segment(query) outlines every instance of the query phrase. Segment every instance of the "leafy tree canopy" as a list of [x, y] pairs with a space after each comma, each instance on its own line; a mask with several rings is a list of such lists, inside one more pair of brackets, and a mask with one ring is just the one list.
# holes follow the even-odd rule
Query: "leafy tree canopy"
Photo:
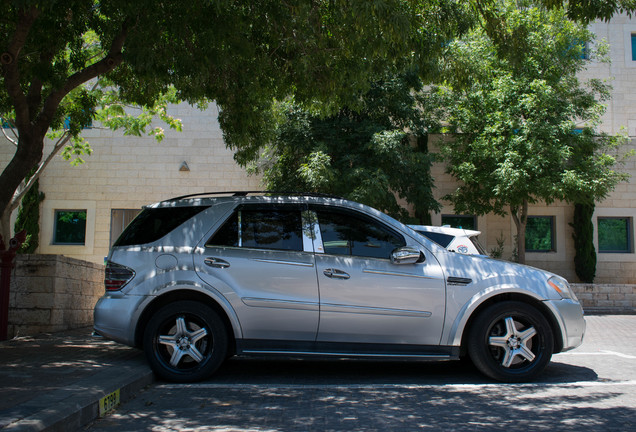
[[[254, 0], [250, 1], [218, 0], [166, 1], [135, 0], [53, 0], [42, 2], [31, 0], [7, 0], [0, 5], [0, 118], [15, 128], [15, 155], [0, 175], [0, 232], [7, 236], [8, 214], [28, 172], [41, 164], [44, 137], [50, 131], [60, 130], [65, 123], [68, 138], [78, 138], [82, 127], [93, 119], [100, 107], [110, 108], [115, 101], [143, 106], [160, 113], [163, 105], [156, 104], [174, 88], [173, 98], [199, 104], [214, 100], [221, 108], [220, 121], [227, 143], [236, 149], [239, 160], [247, 160], [270, 135], [266, 126], [271, 119], [272, 98], [283, 99], [293, 93], [298, 103], [327, 102], [325, 110], [353, 99], [380, 73], [415, 62], [424, 70], [433, 63], [442, 44], [469, 25], [464, 2], [452, 0], [396, 0], [359, 1]], [[148, 123], [122, 124], [119, 113], [111, 110], [112, 126], [128, 126], [131, 133], [140, 133]], [[87, 149], [76, 139], [68, 151], [72, 154]], [[176, 125], [174, 119], [167, 118], [169, 124]]]
[[596, 19], [607, 21], [613, 16], [618, 13], [627, 13], [630, 17], [636, 10], [636, 1], [632, 0], [540, 0], [544, 5], [551, 9], [558, 8], [564, 8], [569, 19], [583, 23], [588, 23]]
[[430, 125], [422, 105], [426, 102], [417, 96], [422, 84], [416, 73], [406, 73], [376, 82], [359, 100], [355, 111], [346, 107], [327, 117], [303, 109], [293, 102], [281, 103], [280, 121], [275, 137], [266, 149], [264, 159], [260, 161], [267, 187], [271, 190], [299, 191], [313, 191], [338, 195], [371, 205], [397, 217], [408, 218], [408, 213], [398, 202], [396, 194], [414, 206], [418, 217], [425, 218], [430, 210], [439, 210], [439, 205], [432, 196], [432, 180], [429, 172], [431, 161], [426, 148], [426, 134]]
[[[516, 55], [532, 49], [528, 36], [527, 29], [523, 26], [511, 26], [507, 24], [508, 18], [507, 13], [510, 4], [506, 1], [496, 0], [469, 0], [481, 27], [493, 42], [499, 56], [508, 58], [510, 62], [515, 62]], [[516, 2], [519, 8], [541, 7], [545, 9], [558, 11], [571, 20], [585, 25], [596, 19], [608, 21], [615, 15], [619, 13], [625, 13], [630, 17], [636, 10], [636, 0], [520, 0]]]
[[474, 31], [467, 38], [451, 43], [445, 85], [438, 88], [435, 95], [447, 111], [447, 118], [457, 138], [453, 143], [442, 143], [442, 151], [450, 173], [460, 181], [458, 188], [446, 198], [454, 204], [456, 211], [479, 214], [492, 212], [503, 215], [510, 212], [517, 225], [519, 258], [523, 262], [525, 255], [525, 226], [528, 203], [564, 201], [585, 203], [604, 198], [625, 175], [614, 169], [619, 161], [615, 150], [623, 141], [622, 137], [599, 132], [597, 128], [604, 108], [601, 102], [609, 97], [609, 85], [594, 79], [585, 86], [577, 79], [577, 73], [584, 68], [583, 49], [585, 43], [592, 41], [592, 35], [583, 27], [568, 20], [561, 9], [551, 11], [529, 6], [519, 9], [516, 2], [507, 2], [504, 26], [512, 33], [525, 35], [523, 51], [517, 51], [514, 59], [501, 56], [493, 42], [483, 31]]

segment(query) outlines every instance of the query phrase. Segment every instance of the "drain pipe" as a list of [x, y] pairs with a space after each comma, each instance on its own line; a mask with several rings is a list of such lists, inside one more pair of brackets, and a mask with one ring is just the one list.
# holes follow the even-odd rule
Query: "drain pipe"
[[8, 340], [8, 325], [9, 303], [9, 294], [10, 288], [11, 272], [14, 266], [14, 261], [17, 251], [26, 239], [26, 231], [23, 230], [17, 234], [9, 242], [9, 248], [7, 249], [0, 235], [0, 341]]

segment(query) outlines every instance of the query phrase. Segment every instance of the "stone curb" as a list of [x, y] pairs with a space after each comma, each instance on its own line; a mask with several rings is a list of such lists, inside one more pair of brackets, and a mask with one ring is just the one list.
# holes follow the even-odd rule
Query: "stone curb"
[[49, 393], [42, 394], [22, 405], [10, 414], [17, 419], [6, 426], [2, 431], [21, 432], [41, 431], [52, 432], [65, 432], [76, 431], [82, 427], [100, 416], [99, 401], [104, 397], [119, 390], [120, 394], [120, 403], [127, 401], [136, 393], [154, 381], [154, 376], [147, 364], [143, 355], [137, 354], [124, 365], [114, 368], [110, 368], [66, 387]]
[[636, 315], [636, 308], [624, 308], [610, 307], [606, 308], [600, 307], [584, 307], [584, 312], [586, 316], [589, 315]]

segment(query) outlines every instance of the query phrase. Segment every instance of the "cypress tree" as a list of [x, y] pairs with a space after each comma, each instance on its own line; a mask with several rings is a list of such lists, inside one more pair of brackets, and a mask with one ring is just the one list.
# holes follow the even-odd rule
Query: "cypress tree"
[[573, 236], [576, 254], [574, 259], [576, 276], [584, 283], [593, 283], [595, 277], [596, 265], [596, 254], [593, 243], [593, 228], [592, 217], [595, 207], [594, 203], [575, 203], [573, 223], [569, 224], [574, 228]]

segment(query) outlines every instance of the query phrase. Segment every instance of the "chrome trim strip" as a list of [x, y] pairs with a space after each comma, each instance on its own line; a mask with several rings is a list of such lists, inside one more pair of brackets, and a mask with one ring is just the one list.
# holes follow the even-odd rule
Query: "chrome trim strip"
[[428, 276], [412, 274], [413, 273], [407, 273], [391, 271], [380, 270], [370, 269], [364, 269], [362, 273], [376, 274], [392, 276], [411, 277], [415, 278], [419, 278], [433, 280], [443, 280], [440, 278], [432, 277]]
[[432, 316], [432, 312], [426, 311], [420, 311], [396, 309], [381, 308], [358, 306], [322, 303], [320, 308], [322, 312], [347, 313], [367, 314], [396, 316], [415, 317], [428, 317]]
[[277, 260], [267, 259], [259, 259], [253, 258], [252, 261], [274, 264], [293, 265], [293, 266], [314, 267], [314, 263], [308, 263], [292, 261]]
[[255, 307], [289, 309], [319, 311], [319, 303], [296, 301], [273, 299], [245, 297], [241, 299], [244, 304], [248, 306]]

